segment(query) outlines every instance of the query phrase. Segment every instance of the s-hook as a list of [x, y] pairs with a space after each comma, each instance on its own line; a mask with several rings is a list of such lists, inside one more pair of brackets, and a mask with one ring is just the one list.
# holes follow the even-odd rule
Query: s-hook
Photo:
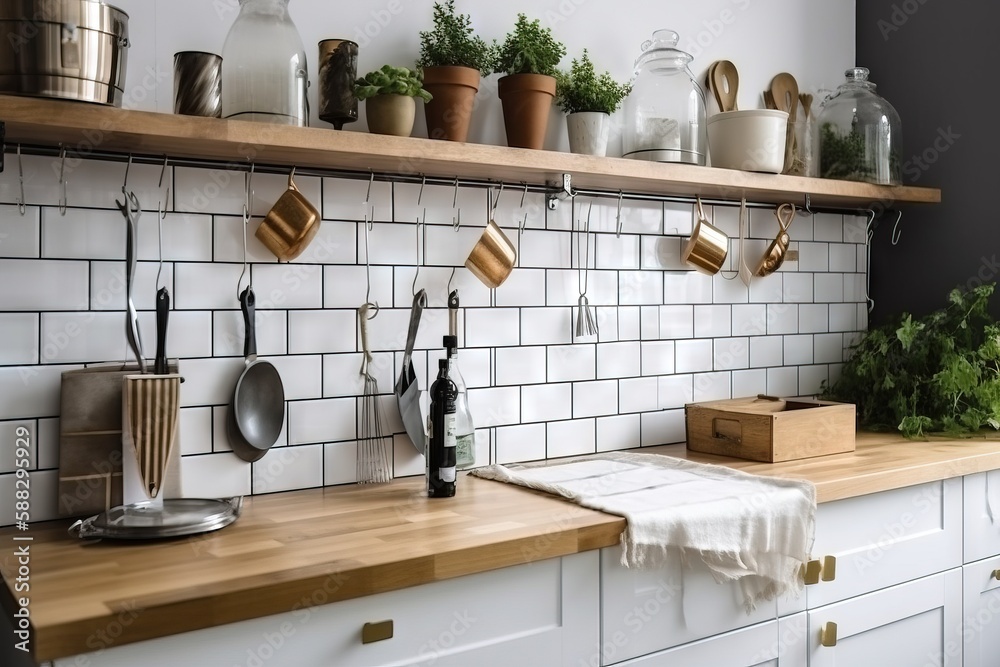
[[525, 199], [528, 191], [528, 185], [526, 181], [522, 182], [523, 188], [522, 196], [519, 205], [519, 209], [525, 213], [518, 227], [518, 233], [519, 237], [524, 231], [526, 226], [528, 216], [528, 212], [524, 210]]
[[[250, 219], [250, 213], [252, 209], [252, 202], [253, 196], [252, 181], [255, 165], [251, 162], [249, 170], [244, 173], [245, 185], [245, 198], [243, 207], [242, 224], [243, 250], [243, 267], [237, 285], [237, 300], [241, 301], [240, 296], [241, 292], [240, 288], [244, 275], [246, 275], [248, 269], [247, 254], [247, 229]], [[248, 279], [248, 289], [252, 289], [252, 271]]]
[[[166, 204], [162, 198], [158, 204], [157, 221], [158, 250], [159, 256], [159, 260], [158, 269], [156, 277], [156, 288], [161, 288], [160, 280], [162, 271], [163, 260], [162, 245], [162, 222], [165, 218], [166, 212]], [[162, 189], [164, 176], [166, 172], [169, 158], [165, 155], [158, 184], [158, 188]], [[166, 192], [164, 199], [169, 200], [170, 194], [170, 186], [168, 181]]]
[[616, 225], [616, 238], [620, 238], [623, 228], [623, 222], [621, 218], [621, 214], [623, 198], [623, 192], [624, 191], [620, 190], [617, 204]]
[[67, 191], [67, 183], [65, 179], [65, 163], [66, 153], [65, 146], [60, 145], [60, 151], [59, 155], [60, 163], [60, 169], [59, 176], [61, 191], [61, 196], [58, 203], [58, 209], [61, 216], [65, 216], [68, 204]]
[[897, 218], [894, 224], [891, 237], [891, 244], [894, 246], [898, 244], [900, 237], [901, 233], [901, 229], [899, 228], [902, 212], [901, 210], [897, 210]]
[[492, 206], [490, 212], [490, 218], [494, 220], [499, 203], [499, 199], [503, 192], [505, 183], [501, 179], [499, 189], [497, 194], [495, 198], [492, 203]]
[[[373, 226], [372, 222], [368, 216], [368, 208], [366, 205], [365, 216], [363, 223], [365, 235], [365, 256], [366, 278], [366, 289], [365, 306], [369, 306], [374, 307], [374, 312], [366, 318], [370, 320], [374, 319], [379, 313], [379, 306], [377, 302], [372, 302], [371, 297], [370, 257], [369, 252], [369, 234]], [[368, 309], [365, 308], [366, 314]]]
[[122, 193], [128, 197], [128, 192], [127, 188], [128, 180], [129, 173], [133, 158], [132, 154], [129, 153], [127, 161], [123, 184], [122, 189]]
[[453, 229], [457, 232], [461, 225], [461, 210], [457, 203], [457, 199], [459, 191], [459, 179], [456, 175], [454, 187], [453, 202], [453, 209], [456, 212], [452, 221]]
[[871, 260], [871, 242], [873, 237], [876, 214], [873, 209], [868, 209], [869, 217], [866, 223], [865, 238], [866, 259], [865, 276], [865, 295], [868, 311], [871, 312], [874, 307], [874, 301], [871, 297], [870, 290]]
[[19, 142], [16, 149], [18, 166], [19, 189], [20, 193], [17, 202], [19, 212], [22, 217], [26, 214], [26, 204], [24, 190], [24, 184], [23, 169], [21, 155], [21, 146]]
[[422, 262], [421, 260], [422, 242], [421, 227], [423, 226], [426, 233], [426, 207], [423, 210], [423, 219], [418, 218], [416, 224], [416, 256], [417, 260], [415, 273], [411, 287], [412, 296], [417, 297], [417, 292], [416, 286]]

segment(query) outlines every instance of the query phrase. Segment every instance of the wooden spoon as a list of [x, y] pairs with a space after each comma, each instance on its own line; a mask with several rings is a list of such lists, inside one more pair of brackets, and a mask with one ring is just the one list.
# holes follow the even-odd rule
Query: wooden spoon
[[713, 91], [719, 104], [721, 111], [730, 111], [737, 110], [737, 99], [739, 79], [738, 72], [734, 64], [727, 60], [719, 60], [710, 71], [710, 75]]
[[777, 109], [787, 112], [789, 115], [789, 123], [794, 123], [796, 118], [796, 112], [799, 100], [799, 92], [796, 80], [791, 74], [784, 72], [775, 76], [772, 80], [770, 87], [771, 96]]

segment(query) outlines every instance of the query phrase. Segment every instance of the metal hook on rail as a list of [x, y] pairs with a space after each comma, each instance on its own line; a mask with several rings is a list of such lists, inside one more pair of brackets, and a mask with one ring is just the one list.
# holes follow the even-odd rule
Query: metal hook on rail
[[16, 149], [18, 166], [19, 187], [20, 193], [17, 203], [19, 212], [22, 217], [26, 214], [26, 203], [24, 189], [24, 185], [23, 168], [21, 154], [21, 146], [19, 142]]
[[868, 313], [872, 311], [874, 307], [874, 301], [871, 297], [870, 291], [871, 259], [871, 242], [873, 237], [876, 214], [873, 209], [868, 209], [869, 217], [866, 223], [865, 238], [866, 257], [865, 278], [865, 298], [867, 302]]
[[61, 191], [61, 196], [58, 203], [58, 208], [60, 215], [65, 216], [68, 206], [67, 187], [67, 183], [65, 179], [65, 165], [66, 151], [64, 145], [60, 145], [60, 152], [59, 156], [60, 162], [60, 176], [59, 176]]
[[799, 213], [803, 215], [813, 215], [814, 213], [811, 207], [811, 196], [808, 192], [804, 196], [804, 207], [800, 208]]
[[499, 190], [493, 202], [490, 214], [490, 219], [494, 218], [499, 204], [499, 199], [502, 194], [505, 185], [504, 181], [499, 181], [500, 185]]
[[423, 221], [419, 218], [417, 219], [416, 228], [417, 251], [416, 255], [417, 259], [416, 269], [411, 287], [412, 296], [417, 297], [417, 291], [416, 286], [421, 266], [421, 255], [422, 245], [421, 227], [423, 226], [426, 233], [426, 207], [423, 210]]
[[372, 221], [368, 219], [368, 209], [366, 205], [365, 218], [363, 222], [365, 234], [365, 256], [366, 278], [366, 295], [365, 300], [366, 304], [371, 304], [374, 308], [374, 312], [368, 317], [368, 321], [374, 319], [378, 314], [380, 309], [377, 301], [373, 302], [371, 300], [370, 254], [369, 253], [369, 233], [372, 229]]
[[421, 174], [421, 182], [419, 192], [418, 190], [417, 206], [420, 206], [422, 201], [422, 197], [424, 189], [426, 182], [426, 175]]
[[621, 216], [622, 204], [624, 195], [623, 190], [620, 190], [617, 204], [616, 225], [616, 238], [620, 238], [623, 228], [623, 222]]
[[891, 244], [894, 246], [898, 244], [900, 237], [901, 233], [901, 229], [899, 228], [902, 212], [901, 210], [897, 210], [897, 218], [894, 224], [891, 237]]
[[528, 185], [525, 180], [522, 184], [524, 189], [523, 190], [521, 199], [519, 209], [525, 213], [518, 227], [518, 233], [519, 237], [524, 232], [528, 217], [528, 212], [524, 208], [525, 200], [528, 190]]
[[122, 193], [127, 196], [128, 194], [127, 186], [129, 173], [133, 158], [132, 154], [129, 153], [125, 171], [123, 184], [122, 189]]
[[454, 231], [458, 231], [461, 225], [461, 209], [457, 204], [457, 199], [459, 191], [459, 179], [456, 175], [454, 186], [453, 203], [453, 209], [456, 213], [453, 217], [452, 223]]

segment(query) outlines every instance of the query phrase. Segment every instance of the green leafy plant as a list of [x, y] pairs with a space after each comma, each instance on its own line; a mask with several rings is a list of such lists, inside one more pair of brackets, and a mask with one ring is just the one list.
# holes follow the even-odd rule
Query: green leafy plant
[[383, 65], [380, 69], [370, 72], [355, 81], [355, 95], [360, 101], [379, 95], [397, 94], [420, 98], [426, 102], [433, 98], [431, 94], [422, 87], [422, 80], [415, 72], [405, 67], [395, 67], [388, 65]]
[[[864, 136], [853, 129], [847, 134], [840, 134], [832, 123], [824, 123], [820, 129], [820, 176], [826, 178], [879, 183], [877, 166], [879, 159], [868, 145]], [[898, 170], [898, 158], [894, 151], [889, 153], [889, 168], [892, 173]]]
[[586, 48], [585, 48], [580, 59], [573, 58], [569, 71], [561, 71], [556, 74], [557, 83], [556, 102], [565, 113], [588, 112], [600, 112], [610, 114], [614, 113], [631, 90], [631, 84], [620, 84], [611, 77], [610, 73], [606, 71], [598, 76]]
[[456, 14], [454, 0], [448, 0], [443, 4], [435, 2], [433, 10], [433, 30], [420, 32], [420, 56], [417, 62], [417, 68], [436, 66], [464, 66], [479, 70], [483, 75], [487, 75], [493, 70], [497, 48], [496, 42], [488, 43], [482, 38], [474, 34], [469, 14]]
[[968, 434], [987, 426], [1000, 430], [1000, 325], [988, 313], [988, 302], [996, 283], [988, 283], [967, 292], [952, 290], [945, 307], [919, 319], [905, 313], [884, 325], [871, 329], [854, 348], [852, 358], [845, 364], [840, 378], [830, 387], [824, 387], [824, 398], [850, 402], [856, 405], [861, 425], [876, 430], [896, 429], [911, 438], [942, 430], [952, 435]]
[[524, 13], [519, 13], [514, 29], [507, 34], [504, 42], [500, 47], [494, 67], [495, 72], [509, 75], [527, 73], [555, 76], [559, 62], [566, 53], [565, 46], [554, 38], [550, 28], [541, 29], [540, 20], [529, 21]]

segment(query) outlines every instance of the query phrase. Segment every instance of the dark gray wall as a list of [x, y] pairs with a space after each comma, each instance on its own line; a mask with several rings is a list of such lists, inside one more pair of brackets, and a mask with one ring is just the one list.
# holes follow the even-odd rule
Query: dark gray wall
[[[896, 108], [902, 120], [904, 183], [942, 189], [942, 205], [903, 205], [899, 245], [889, 243], [895, 215], [882, 219], [873, 240], [871, 282], [875, 308], [870, 319], [874, 325], [901, 311], [922, 314], [942, 306], [951, 288], [1000, 279], [1000, 169], [997, 161], [1000, 156], [1000, 85], [997, 28], [1000, 23], [1000, 3], [977, 0], [857, 0], [857, 65], [869, 68], [878, 92]], [[993, 298], [993, 315], [1000, 315], [1000, 295]], [[913, 157], [929, 162], [921, 167]]]

